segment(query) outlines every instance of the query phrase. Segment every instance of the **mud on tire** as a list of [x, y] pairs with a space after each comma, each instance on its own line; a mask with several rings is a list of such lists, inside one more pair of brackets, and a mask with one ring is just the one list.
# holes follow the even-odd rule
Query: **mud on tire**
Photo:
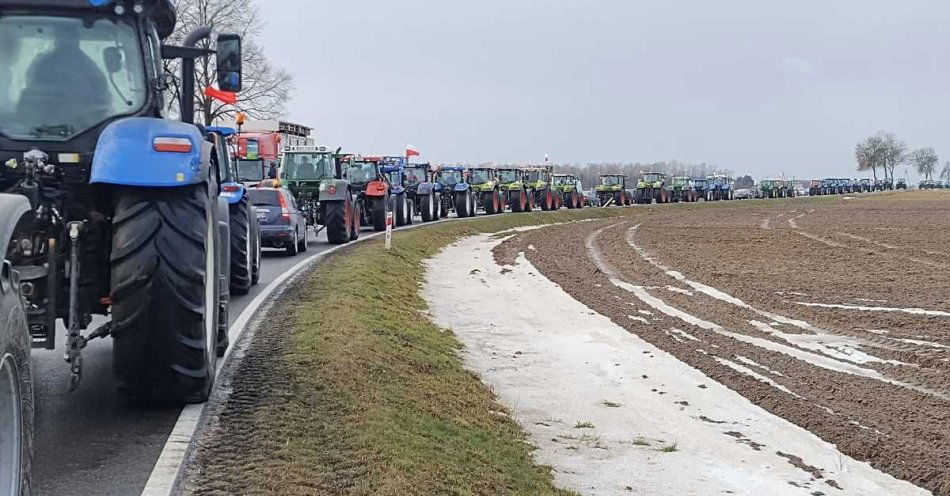
[[216, 359], [215, 340], [218, 327], [218, 276], [215, 255], [217, 239], [217, 214], [205, 183], [197, 185], [164, 189], [125, 188], [116, 192], [111, 259], [111, 291], [113, 322], [113, 365], [123, 387], [138, 397], [152, 392], [176, 402], [193, 403], [206, 401], [213, 385]]

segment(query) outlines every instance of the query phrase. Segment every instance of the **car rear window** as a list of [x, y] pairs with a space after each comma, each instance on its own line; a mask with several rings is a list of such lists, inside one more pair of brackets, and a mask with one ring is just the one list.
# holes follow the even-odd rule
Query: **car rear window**
[[280, 205], [278, 189], [248, 189], [249, 197], [253, 205], [259, 205], [278, 206]]

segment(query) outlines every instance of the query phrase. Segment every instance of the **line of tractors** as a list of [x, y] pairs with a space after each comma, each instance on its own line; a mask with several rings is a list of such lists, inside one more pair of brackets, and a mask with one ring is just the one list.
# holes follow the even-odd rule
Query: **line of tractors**
[[862, 193], [878, 191], [898, 190], [907, 189], [907, 182], [903, 179], [898, 179], [896, 184], [889, 180], [872, 180], [868, 178], [859, 179], [837, 178], [826, 178], [824, 179], [814, 179], [809, 182], [808, 189], [809, 196], [818, 196], [840, 194], [847, 194]]

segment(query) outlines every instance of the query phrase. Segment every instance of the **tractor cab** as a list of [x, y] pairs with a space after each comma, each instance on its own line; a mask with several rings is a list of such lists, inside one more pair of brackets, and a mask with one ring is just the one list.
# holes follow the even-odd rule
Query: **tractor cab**
[[456, 166], [443, 166], [438, 172], [435, 177], [435, 181], [440, 184], [445, 188], [451, 190], [458, 184], [462, 184], [466, 183], [466, 173], [464, 168]]
[[492, 168], [473, 168], [469, 170], [470, 173], [469, 182], [472, 186], [479, 187], [489, 185], [493, 187], [497, 179], [496, 170]]
[[418, 164], [414, 163], [410, 163], [404, 170], [405, 177], [408, 187], [415, 187], [422, 183], [430, 182], [430, 173], [431, 167], [429, 163], [422, 163]]
[[390, 156], [388, 157], [383, 157], [380, 162], [381, 170], [382, 174], [386, 177], [392, 188], [394, 193], [399, 193], [403, 191], [407, 185], [407, 183], [404, 171], [406, 166], [406, 159], [403, 157], [396, 157]]
[[652, 183], [660, 182], [665, 180], [665, 174], [656, 172], [652, 172], [643, 174], [643, 180], [647, 182]]
[[552, 182], [555, 186], [559, 187], [567, 185], [571, 185], [573, 186], [576, 180], [575, 176], [568, 174], [554, 174], [552, 177]]
[[496, 173], [500, 182], [506, 185], [518, 183], [519, 188], [523, 180], [523, 172], [519, 169], [508, 168], [504, 169], [497, 169]]
[[[608, 174], [600, 176], [600, 184], [595, 186], [595, 191], [603, 193], [612, 193], [621, 192], [626, 189], [626, 176], [619, 174]], [[605, 199], [603, 203], [607, 203]]]
[[371, 157], [353, 156], [344, 162], [343, 177], [349, 181], [352, 185], [358, 189], [364, 189], [369, 184], [375, 182], [388, 182], [382, 173], [380, 167], [380, 157]]

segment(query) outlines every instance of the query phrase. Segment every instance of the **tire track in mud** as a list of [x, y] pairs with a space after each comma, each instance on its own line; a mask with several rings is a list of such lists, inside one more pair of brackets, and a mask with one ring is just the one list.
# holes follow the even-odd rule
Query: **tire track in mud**
[[[581, 228], [555, 228], [520, 235], [496, 248], [496, 256], [521, 250], [536, 267], [580, 301], [632, 332], [736, 391], [767, 410], [814, 432], [852, 457], [871, 462], [873, 466], [941, 494], [950, 494], [950, 470], [942, 461], [950, 457], [946, 426], [950, 418], [950, 402], [946, 398], [947, 370], [929, 370], [921, 375], [921, 363], [903, 365], [899, 357], [921, 350], [931, 354], [923, 361], [939, 362], [940, 348], [895, 340], [900, 338], [869, 333], [861, 340], [832, 328], [827, 333], [843, 342], [827, 346], [814, 336], [812, 328], [827, 329], [826, 323], [797, 326], [791, 323], [813, 315], [808, 309], [792, 313], [789, 305], [773, 312], [766, 301], [743, 306], [712, 296], [672, 276], [640, 256], [626, 239], [636, 220], [619, 223], [592, 223]], [[911, 351], [878, 353], [886, 345]], [[830, 368], [814, 365], [816, 359], [835, 366]], [[767, 316], [756, 312], [765, 303]], [[834, 367], [859, 370], [857, 375]], [[633, 287], [619, 287], [611, 278]], [[910, 368], [913, 374], [895, 373]], [[673, 313], [657, 312], [657, 306]], [[677, 311], [689, 316], [685, 321]], [[662, 226], [662, 220], [649, 219]], [[523, 250], [530, 245], [536, 250]]]

